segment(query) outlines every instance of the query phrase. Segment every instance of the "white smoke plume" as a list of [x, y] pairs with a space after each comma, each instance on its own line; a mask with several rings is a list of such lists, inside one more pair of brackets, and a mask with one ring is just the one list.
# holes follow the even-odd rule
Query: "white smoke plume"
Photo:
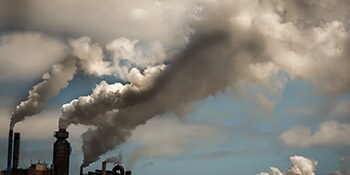
[[106, 161], [104, 162], [116, 164], [121, 164], [123, 160], [121, 152], [117, 155], [119, 156], [110, 157], [104, 160]]
[[[143, 64], [152, 63], [153, 67], [144, 65], [144, 70], [142, 74], [135, 66], [138, 66], [134, 60], [129, 66], [117, 66], [123, 58], [119, 58], [113, 61], [108, 61], [105, 57], [103, 50], [98, 44], [92, 44], [90, 37], [83, 37], [75, 39], [70, 39], [68, 42], [71, 48], [71, 52], [63, 62], [53, 65], [50, 73], [46, 73], [42, 76], [43, 81], [33, 87], [33, 88], [29, 93], [27, 100], [21, 102], [16, 108], [12, 115], [10, 126], [12, 129], [16, 123], [23, 120], [27, 117], [40, 113], [51, 98], [52, 97], [58, 95], [60, 90], [68, 86], [68, 82], [73, 79], [75, 73], [78, 67], [87, 75], [100, 77], [106, 75], [110, 75], [115, 74], [128, 80], [131, 82], [134, 88], [140, 88], [142, 83], [143, 87], [151, 79], [162, 71], [166, 67], [160, 62], [165, 58], [164, 54], [164, 50], [161, 44], [158, 42], [153, 43], [150, 51], [142, 51], [134, 48], [134, 44], [129, 48], [138, 55], [128, 57], [128, 59], [133, 59], [136, 57], [144, 56], [144, 60]], [[130, 41], [123, 37], [122, 39], [117, 39], [111, 43], [115, 47], [109, 46], [109, 50], [115, 54], [125, 47], [117, 47], [116, 44], [120, 41]], [[116, 71], [116, 67], [122, 67], [125, 71], [123, 73]], [[117, 83], [113, 88], [117, 88], [123, 85]], [[147, 63], [147, 58], [157, 59], [155, 61], [149, 60]], [[144, 55], [151, 55], [146, 58]]]
[[91, 43], [91, 39], [88, 37], [83, 37], [76, 39], [72, 39], [68, 42], [72, 48], [72, 54], [78, 58], [80, 67], [86, 74], [91, 75], [97, 76], [110, 75], [111, 73], [110, 66], [110, 62], [108, 62], [104, 60], [104, 56], [102, 48], [97, 44], [93, 44]]
[[289, 159], [292, 164], [292, 166], [284, 173], [282, 173], [279, 169], [274, 167], [270, 167], [270, 171], [269, 173], [265, 172], [260, 173], [257, 175], [315, 175], [316, 171], [317, 162], [318, 161], [307, 158], [306, 158], [302, 156], [291, 156]]
[[61, 63], [53, 65], [50, 72], [43, 74], [43, 81], [33, 87], [33, 89], [29, 91], [29, 96], [28, 94], [27, 100], [23, 101], [18, 105], [17, 105], [15, 110], [12, 114], [10, 125], [11, 130], [16, 123], [23, 120], [27, 117], [32, 116], [41, 112], [50, 99], [52, 97], [58, 94], [60, 90], [64, 88], [68, 85], [68, 81], [72, 79], [75, 73], [77, 68], [75, 64], [76, 60], [69, 57]]
[[[317, 92], [332, 95], [337, 95], [349, 92], [350, 77], [349, 66], [349, 28], [347, 13], [350, 3], [344, 0], [337, 0], [335, 4], [325, 0], [321, 0], [316, 3], [309, 1], [285, 1], [267, 0], [261, 1], [253, 0], [243, 1], [236, 2], [224, 1], [205, 6], [200, 22], [193, 24], [196, 33], [192, 35], [186, 48], [171, 58], [172, 62], [151, 81], [144, 87], [140, 84], [141, 88], [137, 88], [132, 84], [122, 85], [127, 88], [110, 91], [102, 91], [94, 99], [94, 94], [74, 100], [69, 104], [63, 106], [62, 128], [66, 128], [70, 124], [83, 124], [97, 126], [95, 130], [90, 130], [83, 135], [84, 167], [97, 160], [101, 155], [115, 148], [126, 140], [133, 129], [155, 116], [167, 113], [177, 113], [189, 106], [195, 101], [201, 101], [212, 95], [222, 92], [228, 87], [235, 87], [238, 81], [249, 81], [259, 83], [268, 88], [274, 88], [268, 85], [272, 77], [278, 77], [279, 72], [283, 71], [292, 78], [301, 78], [312, 83]], [[135, 46], [136, 41], [129, 41], [122, 39], [115, 43], [110, 43], [108, 49], [121, 48], [118, 52], [113, 52], [114, 60], [119, 60], [123, 58], [130, 61], [129, 57], [135, 55], [131, 48]], [[274, 101], [261, 100], [263, 105], [273, 109]], [[272, 86], [283, 87], [283, 81], [278, 81]], [[337, 9], [337, 13], [331, 13], [331, 9]], [[90, 99], [96, 108], [91, 107]], [[83, 109], [89, 111], [86, 116]], [[130, 69], [126, 69], [128, 74]]]

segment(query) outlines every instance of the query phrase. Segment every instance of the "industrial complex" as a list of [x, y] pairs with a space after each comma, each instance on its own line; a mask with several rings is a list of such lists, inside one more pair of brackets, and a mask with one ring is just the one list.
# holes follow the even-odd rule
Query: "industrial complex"
[[[14, 133], [13, 130], [9, 130], [8, 143], [7, 168], [1, 171], [1, 175], [69, 175], [69, 163], [70, 155], [72, 150], [70, 144], [67, 139], [69, 137], [69, 133], [64, 129], [60, 129], [55, 132], [54, 136], [57, 140], [53, 143], [53, 158], [52, 163], [49, 167], [46, 163], [40, 163], [40, 162], [33, 164], [26, 168], [19, 168], [20, 154], [20, 133]], [[95, 171], [84, 174], [82, 165], [80, 168], [80, 175], [131, 175], [131, 171], [126, 171], [122, 165], [118, 164], [111, 170], [106, 170], [106, 162], [102, 162], [102, 166], [101, 170], [97, 168]]]

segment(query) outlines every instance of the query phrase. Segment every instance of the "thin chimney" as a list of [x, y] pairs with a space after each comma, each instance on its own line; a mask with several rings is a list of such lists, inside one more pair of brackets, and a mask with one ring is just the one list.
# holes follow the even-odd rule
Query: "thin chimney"
[[8, 175], [11, 175], [12, 165], [11, 167], [12, 160], [11, 162], [12, 158], [12, 150], [13, 134], [13, 130], [11, 129], [9, 130], [8, 145], [8, 150], [7, 165], [7, 171]]
[[19, 164], [20, 148], [20, 133], [14, 133], [14, 138], [13, 153], [13, 169], [18, 169]]

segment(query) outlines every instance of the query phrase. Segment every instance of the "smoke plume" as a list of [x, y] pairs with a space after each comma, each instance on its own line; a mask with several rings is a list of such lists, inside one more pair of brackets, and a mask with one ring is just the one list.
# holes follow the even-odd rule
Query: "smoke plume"
[[23, 121], [27, 117], [32, 116], [41, 112], [50, 99], [52, 97], [58, 94], [60, 90], [64, 88], [68, 85], [68, 81], [72, 79], [77, 69], [76, 64], [76, 60], [69, 57], [61, 63], [53, 65], [49, 73], [45, 73], [42, 77], [43, 81], [33, 87], [33, 89], [29, 91], [29, 96], [28, 94], [27, 100], [23, 101], [18, 105], [17, 105], [15, 110], [12, 114], [11, 122], [10, 127], [12, 130], [14, 126], [17, 122]]
[[121, 164], [122, 162], [123, 161], [121, 152], [120, 151], [118, 156], [110, 157], [104, 160], [106, 161], [104, 162], [116, 164]]
[[[269, 0], [261, 1], [250, 0], [234, 2], [224, 1], [206, 8], [198, 23], [193, 24], [196, 33], [191, 35], [187, 47], [171, 58], [172, 62], [147, 81], [147, 85], [132, 83], [123, 85], [118, 83], [110, 85], [105, 82], [101, 82], [90, 96], [81, 97], [62, 106], [63, 115], [60, 120], [60, 128], [66, 128], [71, 124], [93, 125], [97, 129], [91, 129], [82, 135], [84, 159], [83, 166], [87, 166], [98, 159], [103, 154], [114, 149], [124, 142], [130, 135], [132, 130], [155, 116], [167, 113], [186, 114], [185, 109], [194, 102], [203, 100], [208, 97], [224, 91], [229, 87], [237, 88], [237, 81], [248, 81], [256, 83], [261, 83], [264, 87], [282, 89], [285, 81], [278, 80], [279, 72], [284, 72], [291, 78], [301, 78], [311, 82], [319, 93], [335, 95], [349, 92], [350, 73], [348, 68], [350, 64], [348, 48], [349, 38], [348, 27], [345, 20], [349, 5], [347, 1], [339, 0], [334, 4], [321, 0], [323, 3], [317, 3], [297, 1], [281, 1]], [[127, 58], [131, 53], [125, 53], [136, 43], [119, 40], [117, 44], [110, 44], [108, 49], [127, 45], [126, 49], [113, 53]], [[273, 109], [274, 102], [261, 96], [262, 105]], [[329, 9], [338, 9], [343, 13], [333, 14]], [[145, 74], [142, 70], [136, 69], [141, 74]], [[279, 81], [271, 81], [272, 76]], [[305, 18], [309, 14], [311, 18]]]
[[[232, 36], [226, 31], [217, 30], [195, 36], [188, 47], [174, 58], [174, 62], [170, 65], [160, 74], [155, 79], [149, 88], [135, 90], [134, 88], [127, 89], [122, 93], [119, 91], [111, 96], [107, 95], [100, 95], [97, 103], [93, 109], [85, 115], [74, 115], [74, 113], [81, 114], [81, 104], [85, 103], [89, 106], [90, 102], [83, 102], [82, 98], [77, 100], [81, 102], [79, 107], [77, 101], [63, 106], [64, 118], [70, 115], [75, 117], [72, 123], [77, 123], [95, 125], [98, 129], [89, 131], [83, 134], [84, 167], [99, 159], [99, 156], [114, 148], [124, 142], [134, 128], [144, 123], [156, 115], [163, 114], [167, 112], [177, 112], [189, 105], [194, 101], [202, 100], [219, 92], [223, 92], [237, 77], [236, 71], [245, 64], [238, 65], [234, 60], [236, 54], [241, 54], [245, 52], [258, 52], [263, 45], [257, 45], [258, 41], [249, 40], [232, 50]], [[62, 125], [59, 127], [65, 127], [68, 125]], [[119, 98], [112, 98], [117, 95]], [[60, 119], [65, 121], [65, 118]]]

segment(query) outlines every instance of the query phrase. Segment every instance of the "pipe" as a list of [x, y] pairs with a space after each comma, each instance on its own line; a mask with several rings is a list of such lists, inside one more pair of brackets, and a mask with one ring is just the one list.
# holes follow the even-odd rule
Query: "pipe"
[[102, 163], [102, 175], [106, 175], [106, 162], [104, 160]]
[[20, 133], [14, 133], [14, 137], [13, 150], [13, 170], [14, 170], [18, 169], [19, 163], [20, 147]]
[[9, 130], [8, 145], [8, 150], [7, 165], [7, 171], [8, 175], [11, 175], [11, 170], [12, 170], [11, 166], [12, 154], [12, 150], [13, 134], [13, 130], [11, 129]]

